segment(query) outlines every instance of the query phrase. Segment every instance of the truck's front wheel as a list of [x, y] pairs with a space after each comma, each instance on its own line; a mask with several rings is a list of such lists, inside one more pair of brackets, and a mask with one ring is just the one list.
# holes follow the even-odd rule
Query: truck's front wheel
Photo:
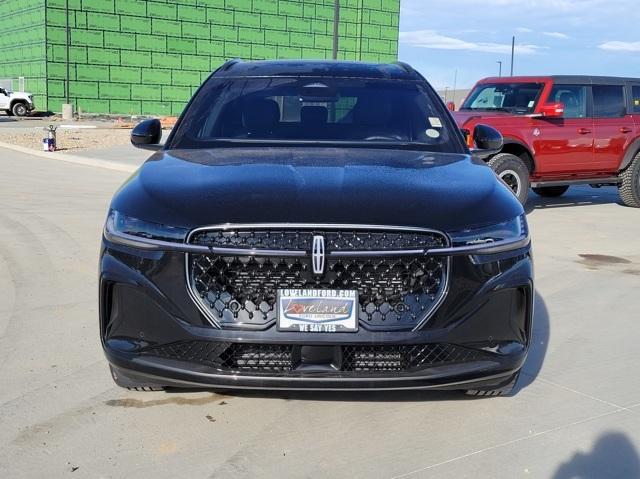
[[628, 168], [621, 173], [620, 178], [621, 182], [619, 186], [619, 190], [622, 201], [626, 206], [640, 208], [640, 151], [634, 158]]
[[27, 106], [22, 102], [16, 102], [12, 107], [12, 113], [17, 116], [20, 117], [26, 116], [28, 112]]
[[523, 160], [517, 156], [507, 153], [500, 153], [489, 160], [488, 164], [502, 181], [510, 188], [521, 204], [525, 205], [528, 195], [530, 182], [529, 177], [529, 171]]

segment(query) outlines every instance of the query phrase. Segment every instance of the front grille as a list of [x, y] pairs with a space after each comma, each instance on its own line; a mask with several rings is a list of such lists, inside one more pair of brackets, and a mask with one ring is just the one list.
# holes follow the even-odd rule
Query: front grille
[[[194, 341], [183, 341], [164, 345], [147, 348], [142, 354], [207, 365], [221, 371], [233, 373], [280, 374], [295, 373], [296, 369], [301, 363], [300, 345], [263, 344], [249, 344], [222, 342]], [[487, 353], [446, 343], [431, 343], [416, 345], [390, 345], [386, 346], [356, 345], [333, 346], [336, 352], [333, 368], [336, 372], [356, 375], [391, 371], [409, 373], [436, 366], [481, 360], [488, 357]]]
[[[269, 256], [209, 254], [189, 254], [188, 259], [190, 288], [201, 307], [218, 325], [237, 327], [266, 327], [276, 320], [277, 289], [338, 289], [357, 290], [359, 295], [359, 322], [368, 329], [411, 329], [432, 311], [444, 293], [447, 270], [447, 258], [420, 254], [389, 256], [330, 256], [332, 251], [384, 251], [404, 249], [414, 250], [446, 245], [446, 238], [438, 233], [424, 232], [308, 230], [297, 230], [208, 230], [195, 233], [190, 239], [190, 243], [220, 248], [249, 248], [279, 250], [305, 250], [302, 256], [277, 255]], [[323, 235], [327, 253], [325, 271], [318, 275], [313, 273], [309, 251], [313, 235]]]
[[440, 364], [465, 362], [479, 359], [480, 355], [477, 351], [448, 344], [434, 343], [430, 344], [403, 346], [348, 346], [343, 348], [343, 370], [348, 371], [405, 371], [416, 370]]
[[147, 349], [143, 353], [157, 356], [208, 365], [220, 370], [239, 371], [285, 372], [291, 370], [292, 358], [292, 345], [262, 345], [199, 341], [183, 341], [154, 347]]
[[311, 247], [311, 242], [314, 235], [323, 235], [328, 250], [355, 251], [416, 249], [442, 247], [446, 245], [446, 239], [439, 233], [423, 231], [413, 231], [405, 232], [393, 230], [335, 230], [297, 229], [268, 229], [216, 229], [199, 231], [191, 236], [190, 243], [200, 245], [223, 248], [286, 250], [299, 250], [308, 251]]

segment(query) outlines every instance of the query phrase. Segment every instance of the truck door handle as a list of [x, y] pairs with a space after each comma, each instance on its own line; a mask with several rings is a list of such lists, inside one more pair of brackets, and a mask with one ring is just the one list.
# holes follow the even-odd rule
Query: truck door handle
[[578, 128], [577, 132], [582, 135], [585, 135], [591, 133], [591, 129], [585, 128]]
[[622, 133], [631, 133], [632, 131], [632, 129], [627, 127], [621, 127], [619, 131]]

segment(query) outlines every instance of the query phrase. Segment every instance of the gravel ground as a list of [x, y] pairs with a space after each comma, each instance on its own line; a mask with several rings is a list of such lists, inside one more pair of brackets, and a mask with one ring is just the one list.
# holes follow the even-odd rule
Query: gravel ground
[[[58, 127], [57, 132], [57, 151], [71, 153], [104, 148], [120, 145], [129, 145], [131, 129], [84, 128], [76, 128], [70, 129]], [[40, 127], [21, 131], [13, 131], [6, 129], [0, 132], [0, 142], [8, 143], [38, 150], [42, 149], [43, 130]]]

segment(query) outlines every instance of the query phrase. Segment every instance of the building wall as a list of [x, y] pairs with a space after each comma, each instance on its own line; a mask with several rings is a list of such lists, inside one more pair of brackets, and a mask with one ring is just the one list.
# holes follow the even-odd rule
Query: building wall
[[18, 90], [18, 77], [25, 77], [25, 90], [34, 93], [34, 100], [39, 107], [43, 108], [46, 102], [45, 91], [46, 84], [45, 37], [45, 0], [0, 0], [0, 80], [12, 80], [12, 88]]
[[[69, 96], [72, 103], [84, 112], [104, 113], [178, 115], [195, 89], [210, 73], [227, 59], [238, 57], [245, 59], [332, 58], [334, 0], [164, 0], [151, 1], [129, 0], [47, 0], [46, 24], [48, 109], [59, 112], [66, 95], [67, 51], [69, 55]], [[389, 62], [397, 59], [399, 0], [341, 0], [339, 58], [345, 59]], [[65, 2], [69, 7], [70, 43], [67, 49]]]

